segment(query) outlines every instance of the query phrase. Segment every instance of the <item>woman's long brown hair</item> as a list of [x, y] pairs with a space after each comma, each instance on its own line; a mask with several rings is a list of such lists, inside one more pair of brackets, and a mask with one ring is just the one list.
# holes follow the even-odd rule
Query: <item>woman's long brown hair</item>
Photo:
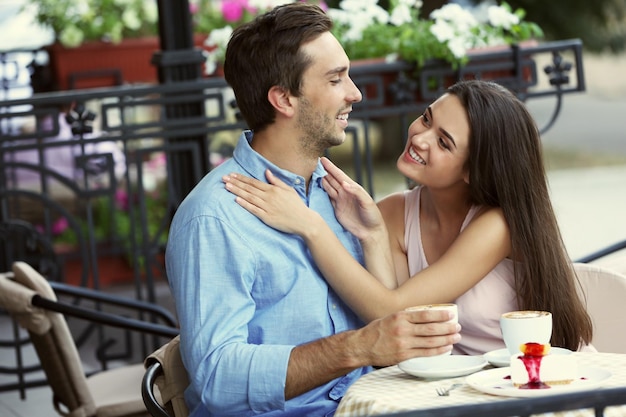
[[589, 344], [592, 338], [592, 322], [577, 292], [578, 281], [565, 248], [550, 198], [542, 154], [540, 136], [535, 122], [523, 103], [504, 87], [492, 82], [473, 80], [458, 83], [449, 88], [448, 92], [458, 97], [467, 111], [471, 130], [469, 143], [470, 147], [468, 162], [471, 197], [476, 204], [502, 208], [510, 230], [518, 308], [526, 310], [543, 310], [552, 312], [553, 322], [552, 345], [577, 350], [583, 342]]

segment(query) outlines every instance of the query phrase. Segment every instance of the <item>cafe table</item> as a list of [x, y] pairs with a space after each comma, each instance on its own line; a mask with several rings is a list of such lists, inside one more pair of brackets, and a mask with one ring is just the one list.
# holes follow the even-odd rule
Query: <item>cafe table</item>
[[[489, 364], [477, 372], [466, 376], [439, 379], [418, 377], [405, 373], [396, 365], [376, 370], [358, 379], [347, 391], [336, 410], [335, 417], [378, 416], [396, 414], [410, 416], [513, 416], [524, 415], [559, 417], [622, 417], [626, 416], [626, 354], [608, 353], [574, 352], [578, 360], [578, 366], [581, 373], [585, 370], [593, 370], [604, 376], [597, 381], [590, 381], [589, 388], [559, 388], [548, 394], [548, 390], [525, 390], [525, 393], [509, 395], [494, 394], [487, 391], [497, 391], [490, 388], [485, 390], [480, 384], [475, 383], [485, 376], [510, 374], [508, 367], [496, 368]], [[463, 384], [450, 392], [448, 396], [438, 396], [435, 390], [439, 387], [447, 387], [456, 383]], [[601, 410], [607, 405], [603, 415], [599, 410], [597, 415], [592, 408], [581, 408], [603, 406], [597, 409]], [[473, 407], [477, 412], [467, 411]]]

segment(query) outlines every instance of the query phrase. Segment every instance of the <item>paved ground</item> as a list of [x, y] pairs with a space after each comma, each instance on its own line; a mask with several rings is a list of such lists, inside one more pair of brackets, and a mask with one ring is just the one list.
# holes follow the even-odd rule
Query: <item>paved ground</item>
[[576, 259], [617, 242], [626, 239], [626, 166], [616, 166], [571, 170], [562, 170], [550, 172], [549, 177], [553, 202], [565, 244], [572, 259]]
[[[544, 135], [543, 140], [547, 148], [555, 148], [576, 154], [604, 157], [608, 160], [617, 159], [623, 161], [616, 166], [579, 169], [550, 170], [549, 176], [554, 205], [565, 242], [571, 257], [575, 259], [610, 244], [626, 239], [626, 54], [619, 56], [584, 56], [585, 77], [587, 84], [587, 92], [567, 96], [560, 116], [553, 128]], [[539, 121], [547, 103], [529, 101], [529, 108]]]
[[[626, 238], [626, 56], [601, 58], [585, 55], [587, 92], [568, 96], [565, 101], [563, 111], [556, 124], [544, 137], [546, 147], [565, 150], [571, 153], [602, 157], [607, 154], [625, 157], [620, 165], [567, 169], [553, 169], [548, 173], [555, 208], [569, 255], [574, 259]], [[22, 401], [16, 392], [0, 393], [0, 417], [50, 416], [56, 415], [51, 406], [51, 391], [47, 388], [28, 390], [27, 401]], [[529, 108], [540, 122], [553, 103], [531, 102]], [[0, 348], [0, 363], [13, 363], [15, 358]]]

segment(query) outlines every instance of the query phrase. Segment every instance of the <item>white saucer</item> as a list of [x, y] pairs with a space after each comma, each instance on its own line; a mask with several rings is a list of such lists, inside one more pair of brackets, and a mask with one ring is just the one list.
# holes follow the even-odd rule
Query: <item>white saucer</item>
[[481, 369], [487, 365], [487, 362], [483, 356], [453, 355], [444, 355], [446, 356], [426, 357], [422, 357], [410, 359], [399, 363], [398, 366], [401, 370], [411, 375], [424, 378], [447, 378], [468, 375]]
[[[498, 367], [506, 367], [510, 365], [510, 359], [511, 355], [508, 350], [505, 348], [488, 352], [483, 355], [486, 360], [492, 365]], [[564, 348], [552, 347], [550, 350], [550, 354], [571, 354], [572, 351]]]
[[467, 378], [466, 382], [469, 386], [482, 392], [494, 395], [512, 397], [532, 397], [593, 389], [601, 385], [611, 377], [611, 373], [606, 370], [598, 368], [583, 368], [579, 369], [579, 378], [570, 384], [564, 385], [556, 385], [546, 389], [523, 389], [515, 387], [512, 383], [510, 377], [510, 367], [501, 368], [491, 369], [476, 373]]

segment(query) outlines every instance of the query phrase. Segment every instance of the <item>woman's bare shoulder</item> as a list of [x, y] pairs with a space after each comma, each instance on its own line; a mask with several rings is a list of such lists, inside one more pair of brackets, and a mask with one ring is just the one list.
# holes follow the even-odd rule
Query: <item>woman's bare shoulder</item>
[[390, 218], [389, 215], [397, 216], [401, 213], [403, 218], [404, 209], [405, 205], [405, 197], [404, 192], [395, 192], [383, 198], [377, 202], [378, 207], [385, 218], [386, 219]]
[[507, 224], [502, 208], [496, 207], [482, 206], [476, 213], [471, 220], [470, 223], [474, 222], [479, 219], [483, 219], [480, 221], [483, 223], [489, 222], [493, 222], [501, 224]]

